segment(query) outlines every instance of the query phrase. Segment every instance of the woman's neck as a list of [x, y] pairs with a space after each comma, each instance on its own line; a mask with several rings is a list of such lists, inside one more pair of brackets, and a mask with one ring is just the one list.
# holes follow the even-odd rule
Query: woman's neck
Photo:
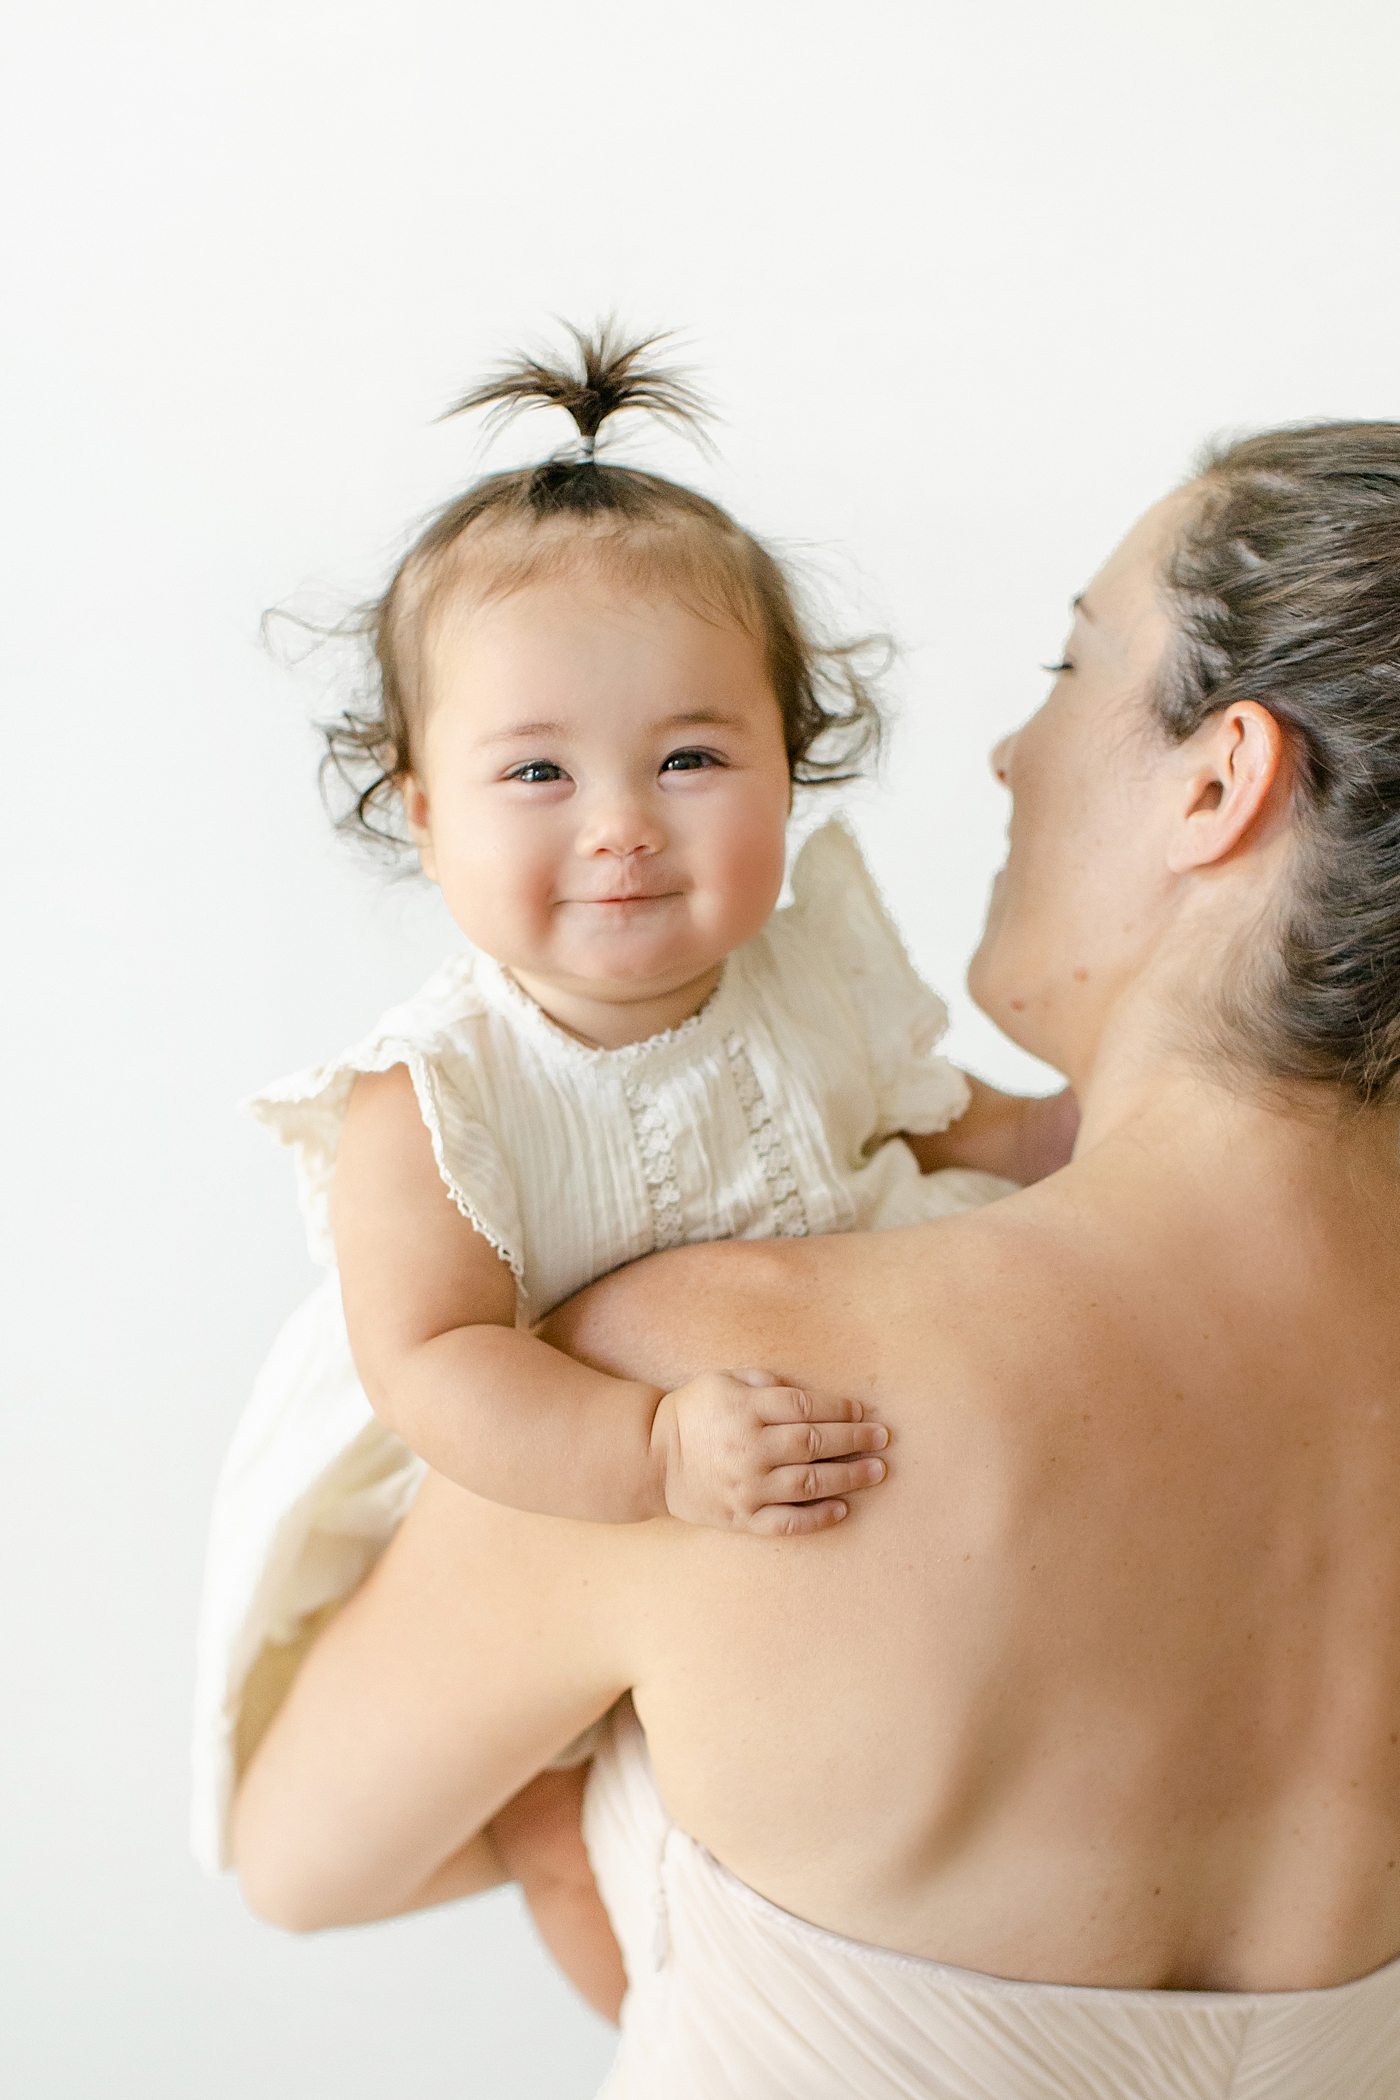
[[1211, 1190], [1211, 1203], [1247, 1211], [1258, 1203], [1274, 1216], [1294, 1198], [1313, 1211], [1331, 1198], [1347, 1206], [1359, 1225], [1377, 1205], [1393, 1236], [1400, 1202], [1400, 1114], [1359, 1108], [1328, 1087], [1291, 1090], [1240, 1067], [1212, 1066], [1184, 1051], [1143, 1054], [1141, 1034], [1103, 1046], [1080, 1092], [1081, 1118], [1074, 1163], [1128, 1169], [1163, 1182], [1198, 1181]]

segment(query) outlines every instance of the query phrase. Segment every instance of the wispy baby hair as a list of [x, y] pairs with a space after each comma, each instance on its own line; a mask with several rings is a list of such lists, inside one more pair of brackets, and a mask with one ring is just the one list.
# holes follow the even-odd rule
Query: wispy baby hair
[[793, 783], [816, 786], [852, 779], [878, 747], [882, 718], [865, 662], [889, 646], [874, 636], [837, 644], [820, 640], [800, 605], [794, 579], [773, 552], [712, 500], [663, 476], [596, 456], [607, 423], [624, 412], [639, 410], [703, 436], [703, 403], [685, 375], [653, 357], [665, 336], [626, 341], [612, 321], [588, 335], [571, 328], [573, 355], [514, 357], [445, 413], [487, 408], [497, 423], [530, 406], [563, 407], [575, 422], [581, 445], [529, 466], [483, 477], [433, 515], [403, 557], [383, 594], [362, 608], [353, 625], [369, 644], [369, 680], [358, 702], [324, 725], [322, 781], [329, 802], [342, 801], [336, 828], [376, 845], [402, 850], [398, 784], [411, 769], [430, 694], [433, 641], [446, 603], [488, 601], [580, 570], [648, 594], [675, 596], [703, 617], [737, 625], [762, 645], [781, 717]]
[[621, 411], [641, 409], [694, 434], [704, 435], [704, 402], [681, 372], [645, 362], [648, 353], [670, 339], [661, 333], [630, 344], [620, 339], [615, 319], [601, 322], [592, 337], [565, 323], [578, 352], [578, 369], [549, 365], [527, 354], [508, 361], [493, 375], [449, 408], [440, 420], [480, 407], [490, 407], [489, 423], [497, 426], [525, 407], [551, 405], [564, 408], [577, 426], [584, 448], [580, 463], [594, 460], [598, 435], [605, 420]]

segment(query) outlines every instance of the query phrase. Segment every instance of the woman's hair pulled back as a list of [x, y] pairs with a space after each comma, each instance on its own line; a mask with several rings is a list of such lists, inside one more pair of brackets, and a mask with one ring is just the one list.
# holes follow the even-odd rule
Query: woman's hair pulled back
[[1269, 709], [1285, 733], [1294, 763], [1298, 848], [1277, 942], [1245, 958], [1222, 1014], [1232, 1046], [1284, 1085], [1328, 1085], [1364, 1105], [1400, 1104], [1400, 423], [1332, 423], [1275, 430], [1210, 449], [1199, 464], [1200, 492], [1164, 565], [1174, 631], [1152, 704], [1168, 735], [1182, 741], [1232, 701], [1252, 700]]
[[427, 698], [427, 670], [435, 622], [447, 601], [464, 593], [479, 602], [584, 569], [639, 590], [673, 593], [703, 616], [737, 624], [762, 645], [781, 716], [793, 783], [813, 785], [848, 780], [878, 744], [882, 718], [862, 662], [873, 638], [842, 644], [821, 642], [801, 609], [793, 579], [774, 553], [708, 497], [658, 474], [597, 457], [598, 440], [610, 418], [637, 409], [694, 433], [702, 428], [702, 401], [682, 375], [652, 357], [661, 337], [625, 342], [609, 322], [589, 336], [570, 328], [575, 354], [553, 363], [532, 355], [512, 359], [445, 413], [487, 408], [494, 423], [534, 405], [566, 409], [581, 442], [534, 465], [487, 475], [432, 515], [402, 559], [383, 594], [359, 610], [353, 630], [369, 644], [369, 681], [358, 702], [324, 726], [323, 788], [349, 791], [336, 828], [376, 845], [402, 849], [396, 783], [412, 769]]

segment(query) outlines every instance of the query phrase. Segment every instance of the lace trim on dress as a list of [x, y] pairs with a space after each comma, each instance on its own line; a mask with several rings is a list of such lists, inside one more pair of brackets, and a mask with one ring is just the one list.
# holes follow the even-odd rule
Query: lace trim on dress
[[646, 1182], [653, 1218], [653, 1250], [657, 1252], [680, 1246], [684, 1240], [680, 1192], [667, 1124], [653, 1088], [643, 1080], [627, 1079], [622, 1083]]
[[740, 1104], [766, 1179], [773, 1208], [775, 1236], [784, 1237], [808, 1236], [808, 1217], [784, 1140], [777, 1126], [740, 1034], [734, 1029], [725, 1036], [725, 1047]]
[[644, 1039], [610, 1048], [585, 1042], [562, 1026], [493, 959], [479, 954], [478, 971], [487, 989], [497, 993], [496, 1001], [528, 1026], [536, 1037], [575, 1060], [602, 1065], [614, 1061], [623, 1065], [641, 1060], [700, 1031], [724, 989], [724, 978], [707, 996], [699, 1008], [676, 1025]]

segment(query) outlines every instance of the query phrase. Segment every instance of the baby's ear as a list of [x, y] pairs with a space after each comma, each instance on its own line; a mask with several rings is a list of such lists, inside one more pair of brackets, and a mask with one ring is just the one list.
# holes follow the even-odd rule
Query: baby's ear
[[430, 825], [428, 800], [426, 792], [414, 773], [408, 772], [396, 777], [394, 785], [401, 798], [407, 831], [418, 852], [423, 873], [432, 881], [437, 880]]

